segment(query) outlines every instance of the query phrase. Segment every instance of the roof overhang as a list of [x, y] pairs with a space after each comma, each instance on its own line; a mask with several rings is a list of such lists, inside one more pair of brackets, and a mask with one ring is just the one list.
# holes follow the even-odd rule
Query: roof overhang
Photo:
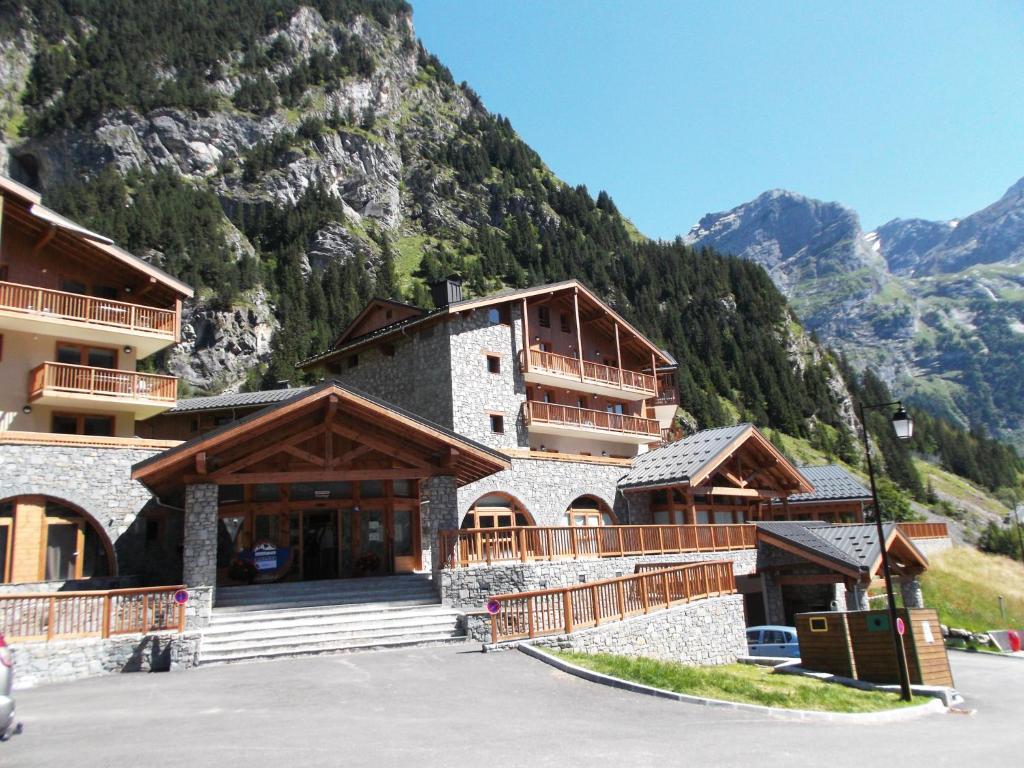
[[511, 461], [500, 453], [331, 380], [299, 396], [273, 405], [134, 465], [131, 476], [159, 495], [176, 492], [185, 485], [210, 483], [221, 485], [385, 479], [423, 479], [435, 476], [453, 476], [460, 486], [510, 467]]

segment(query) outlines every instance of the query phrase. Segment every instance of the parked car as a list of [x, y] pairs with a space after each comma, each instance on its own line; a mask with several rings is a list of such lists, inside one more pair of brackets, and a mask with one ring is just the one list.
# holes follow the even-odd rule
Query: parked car
[[753, 656], [800, 658], [798, 638], [795, 627], [775, 625], [766, 625], [747, 628], [746, 632], [749, 654]]
[[0, 740], [5, 739], [15, 731], [15, 705], [12, 693], [13, 679], [13, 654], [10, 647], [6, 643], [4, 636], [0, 633]]

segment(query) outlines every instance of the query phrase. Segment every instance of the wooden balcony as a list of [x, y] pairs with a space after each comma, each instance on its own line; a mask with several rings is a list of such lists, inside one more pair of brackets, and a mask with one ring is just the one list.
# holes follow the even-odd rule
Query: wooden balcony
[[537, 433], [581, 437], [596, 437], [602, 440], [635, 444], [645, 444], [660, 440], [661, 430], [658, 420], [648, 418], [535, 401], [527, 401], [524, 405], [525, 421], [530, 430]]
[[164, 309], [67, 292], [0, 281], [0, 329], [57, 335], [70, 340], [104, 343], [111, 345], [137, 347], [139, 357], [145, 357], [179, 340], [179, 313], [173, 309]]
[[92, 408], [107, 411], [132, 412], [139, 418], [145, 418], [172, 407], [176, 401], [177, 381], [175, 377], [115, 369], [47, 362], [31, 370], [29, 374], [29, 402], [43, 405]]
[[587, 361], [581, 361], [577, 358], [530, 349], [528, 370], [524, 369], [526, 382], [563, 387], [574, 381], [579, 389], [581, 384], [587, 391], [622, 399], [641, 400], [655, 396], [655, 376]]

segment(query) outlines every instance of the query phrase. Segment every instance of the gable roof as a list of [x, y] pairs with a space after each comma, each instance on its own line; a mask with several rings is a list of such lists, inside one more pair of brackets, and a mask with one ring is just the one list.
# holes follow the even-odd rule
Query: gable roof
[[[315, 424], [329, 426], [335, 414], [343, 412], [355, 419], [372, 424], [379, 433], [387, 432], [389, 440], [407, 447], [394, 450], [396, 456], [418, 450], [434, 456], [440, 448], [450, 452], [452, 459], [450, 470], [434, 473], [454, 475], [460, 486], [511, 466], [508, 457], [490, 448], [337, 381], [330, 380], [283, 400], [135, 464], [132, 469], [132, 477], [153, 489], [179, 487], [201, 454], [215, 456], [218, 451], [233, 448], [244, 453], [257, 437], [292, 428], [300, 419], [312, 417]], [[318, 414], [321, 407], [326, 407], [326, 415]], [[444, 470], [440, 464], [433, 469]]]
[[790, 495], [789, 504], [805, 502], [850, 500], [871, 501], [871, 491], [866, 488], [851, 474], [843, 468], [837, 465], [825, 465], [821, 466], [800, 467], [799, 471], [814, 487], [813, 492]]
[[685, 438], [639, 456], [634, 460], [633, 467], [619, 482], [619, 488], [626, 489], [659, 488], [674, 485], [698, 486], [710, 477], [719, 466], [748, 441], [754, 443], [763, 451], [770, 454], [779, 470], [790, 477], [799, 490], [809, 492], [814, 489], [799, 472], [752, 424], [744, 423], [733, 426], [703, 430]]
[[[298, 362], [295, 367], [304, 369], [335, 356], [378, 341], [403, 330], [466, 311], [484, 308], [514, 300], [555, 293], [572, 289], [577, 290], [591, 301], [597, 304], [633, 335], [663, 363], [670, 366], [676, 365], [676, 361], [654, 344], [579, 280], [572, 279], [524, 289], [503, 289], [484, 297], [474, 298], [452, 303], [444, 308], [426, 311], [422, 315], [401, 320], [365, 335], [342, 341], [341, 337], [330, 349]], [[360, 314], [367, 311], [368, 305]]]
[[[383, 297], [373, 297], [349, 324], [343, 330], [332, 344], [332, 348], [337, 348], [345, 342], [374, 309], [386, 307], [392, 307], [412, 312], [405, 319], [419, 317], [425, 314], [425, 310], [414, 305]], [[389, 323], [388, 326], [395, 324]]]
[[252, 392], [226, 393], [220, 395], [196, 397], [178, 400], [175, 406], [162, 412], [161, 415], [170, 414], [188, 414], [192, 413], [235, 408], [257, 407], [292, 399], [308, 391], [312, 387], [296, 387]]
[[[838, 572], [860, 579], [873, 578], [879, 569], [881, 555], [876, 526], [872, 524], [849, 524], [835, 525], [814, 521], [770, 521], [756, 523], [759, 540], [797, 554]], [[908, 537], [901, 532], [896, 524], [887, 523], [882, 526], [888, 551], [899, 549], [916, 567], [927, 568], [927, 560]]]

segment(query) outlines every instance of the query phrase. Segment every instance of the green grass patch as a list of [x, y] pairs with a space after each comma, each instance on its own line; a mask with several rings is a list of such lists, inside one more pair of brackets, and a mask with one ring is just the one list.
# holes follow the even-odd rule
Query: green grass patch
[[[984, 553], [969, 547], [957, 547], [929, 557], [929, 568], [921, 577], [925, 605], [937, 610], [943, 623], [951, 627], [963, 628], [975, 632], [1024, 626], [1024, 565], [1006, 557]], [[998, 596], [1004, 597], [1005, 619], [1000, 611]]]
[[931, 482], [933, 488], [940, 498], [948, 498], [954, 505], [958, 502], [972, 506], [1000, 519], [1008, 514], [1008, 508], [994, 496], [987, 491], [974, 485], [967, 480], [926, 461], [915, 458], [914, 464], [925, 483]]
[[901, 701], [898, 694], [864, 691], [810, 678], [773, 673], [769, 667], [738, 664], [709, 667], [696, 667], [653, 659], [625, 657], [607, 654], [585, 654], [558, 650], [555, 655], [573, 664], [621, 679], [683, 694], [734, 702], [782, 708], [838, 712], [872, 712], [913, 705]]

